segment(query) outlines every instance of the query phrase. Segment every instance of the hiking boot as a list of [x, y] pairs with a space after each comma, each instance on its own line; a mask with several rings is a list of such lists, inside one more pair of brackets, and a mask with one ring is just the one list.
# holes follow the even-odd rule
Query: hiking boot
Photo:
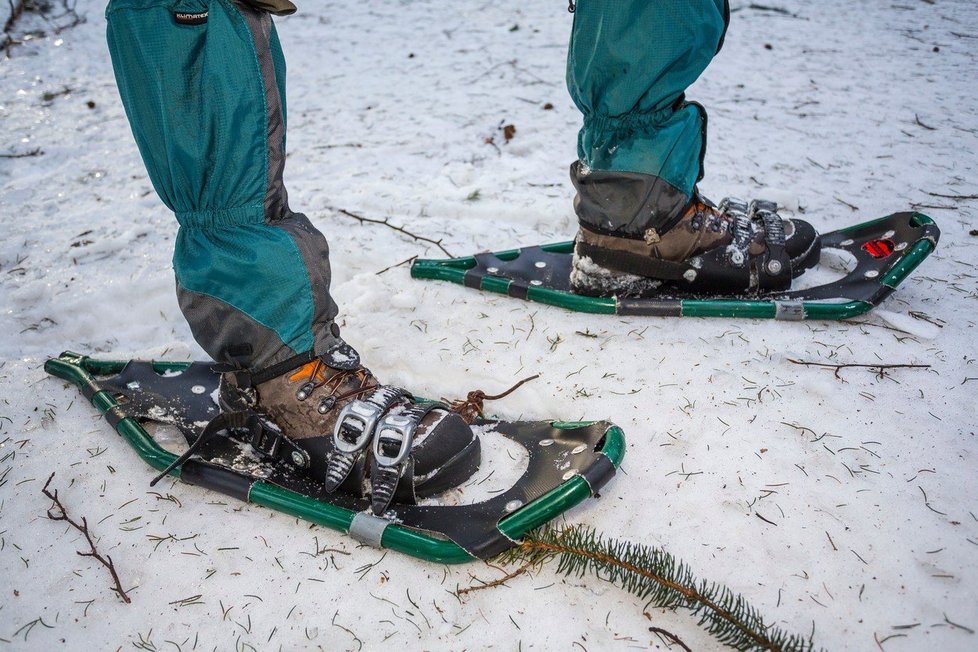
[[695, 194], [690, 201], [657, 178], [630, 173], [586, 172], [578, 164], [571, 171], [579, 192], [575, 204], [581, 224], [575, 243], [570, 286], [575, 293], [591, 296], [649, 297], [657, 295], [758, 295], [788, 290], [793, 279], [819, 262], [820, 239], [813, 226], [802, 220], [780, 218], [774, 202], [754, 201], [749, 204], [728, 197], [717, 206]]
[[381, 515], [392, 502], [411, 503], [463, 483], [479, 468], [480, 440], [465, 421], [442, 402], [416, 402], [408, 391], [380, 384], [364, 366], [341, 363], [342, 368], [327, 354], [274, 377], [251, 379], [246, 372], [226, 372], [222, 377], [219, 398], [223, 412], [252, 410], [260, 414], [268, 426], [277, 431], [277, 442], [260, 447], [263, 453], [274, 447], [274, 455], [301, 469], [328, 493], [339, 490], [359, 496], [370, 495], [373, 513]]

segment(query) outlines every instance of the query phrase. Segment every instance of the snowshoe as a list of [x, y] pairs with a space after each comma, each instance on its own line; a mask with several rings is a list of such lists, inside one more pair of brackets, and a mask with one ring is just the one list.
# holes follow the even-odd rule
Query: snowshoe
[[[789, 251], [786, 234], [769, 228], [764, 235], [772, 245], [757, 254], [750, 251], [754, 239], [750, 233], [765, 233], [764, 229], [750, 229], [744, 222], [734, 230], [735, 245], [715, 248], [678, 263], [666, 261], [655, 270], [659, 280], [649, 280], [655, 274], [625, 275], [598, 263], [582, 261], [596, 250], [578, 247], [575, 267], [575, 242], [564, 242], [444, 260], [415, 259], [410, 271], [414, 278], [446, 280], [477, 289], [590, 313], [649, 316], [738, 317], [793, 320], [814, 319], [846, 319], [864, 313], [883, 301], [935, 248], [941, 231], [928, 216], [904, 211], [819, 236], [822, 267], [833, 256], [844, 264], [844, 276], [830, 282], [789, 290], [793, 275], [805, 280], [803, 272], [816, 262], [812, 251]], [[777, 226], [769, 214], [773, 206], [755, 202], [743, 216], [748, 220]], [[706, 296], [702, 287], [725, 287], [727, 294]], [[724, 208], [743, 212], [744, 204], [728, 201]]]
[[[333, 436], [314, 443], [284, 436], [267, 414], [257, 410], [249, 385], [210, 362], [103, 361], [68, 352], [46, 362], [47, 373], [73, 382], [148, 464], [185, 481], [345, 532], [360, 541], [444, 564], [488, 558], [513, 546], [526, 532], [547, 522], [596, 493], [613, 477], [625, 452], [622, 431], [608, 422], [506, 422], [478, 417], [467, 424], [452, 406], [416, 399], [399, 390], [376, 385], [350, 374], [334, 384], [355, 387], [359, 397], [338, 411]], [[479, 441], [506, 444], [506, 453], [497, 464], [479, 463]], [[164, 425], [177, 430], [186, 449], [180, 456], [161, 445], [149, 430], [163, 441]], [[481, 484], [503, 470], [512, 474], [510, 485], [478, 497]], [[369, 407], [396, 401], [399, 407], [378, 417], [370, 438], [362, 435], [378, 410]], [[281, 385], [281, 390], [304, 391], [319, 370]], [[321, 401], [327, 397], [311, 390], [305, 400]], [[350, 465], [342, 454], [360, 451]], [[472, 415], [472, 406], [463, 404], [462, 414]], [[325, 460], [313, 469], [314, 456]], [[466, 503], [466, 493], [480, 498]], [[325, 455], [319, 457], [316, 446], [324, 447]]]

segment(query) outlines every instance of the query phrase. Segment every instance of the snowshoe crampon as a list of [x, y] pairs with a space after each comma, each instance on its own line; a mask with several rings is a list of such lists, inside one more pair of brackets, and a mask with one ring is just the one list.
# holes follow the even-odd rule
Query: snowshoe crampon
[[789, 320], [818, 319], [847, 319], [866, 312], [883, 301], [935, 249], [940, 233], [932, 219], [920, 213], [903, 212], [821, 235], [823, 258], [834, 255], [848, 258], [845, 276], [828, 283], [755, 297], [698, 297], [662, 294], [649, 298], [631, 298], [626, 296], [592, 297], [573, 293], [569, 287], [574, 245], [572, 241], [444, 260], [415, 259], [410, 271], [414, 278], [446, 280], [480, 290], [493, 292], [582, 312], [619, 315], [770, 318]]
[[[596, 493], [614, 476], [624, 454], [625, 445], [622, 430], [606, 422], [505, 422], [480, 418], [472, 426], [485, 438], [504, 437], [511, 448], [523, 451], [524, 472], [511, 485], [478, 502], [450, 504], [437, 498], [412, 504], [393, 503], [382, 518], [371, 514], [371, 498], [344, 492], [327, 493], [322, 484], [283, 461], [255, 458], [248, 443], [230, 436], [208, 437], [188, 460], [170, 473], [182, 480], [350, 534], [359, 541], [443, 564], [489, 558], [513, 546], [526, 532], [549, 521]], [[196, 441], [208, 424], [221, 415], [216, 399], [220, 374], [211, 362], [107, 361], [67, 352], [46, 362], [46, 372], [74, 383], [146, 462], [159, 471], [168, 468], [179, 456], [160, 445], [147, 429], [154, 424], [175, 427], [189, 445]], [[473, 487], [499, 468], [484, 468], [473, 478]], [[506, 456], [503, 464], [516, 463]]]

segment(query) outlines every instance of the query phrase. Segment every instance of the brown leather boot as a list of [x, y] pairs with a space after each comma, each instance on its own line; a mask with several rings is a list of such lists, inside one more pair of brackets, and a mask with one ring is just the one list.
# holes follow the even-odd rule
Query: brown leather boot
[[442, 403], [416, 403], [412, 395], [401, 389], [379, 384], [367, 368], [339, 369], [328, 364], [322, 356], [288, 372], [252, 385], [246, 373], [228, 372], [221, 378], [220, 403], [225, 412], [253, 409], [280, 432], [286, 444], [276, 449], [290, 454], [292, 461], [329, 492], [341, 490], [360, 495], [371, 494], [374, 513], [382, 514], [392, 501], [411, 503], [464, 482], [479, 468], [480, 442], [467, 423]]
[[585, 170], [578, 162], [571, 171], [578, 194], [574, 202], [581, 226], [576, 238], [570, 287], [576, 293], [592, 296], [647, 297], [677, 295], [681, 296], [758, 295], [788, 290], [792, 279], [819, 262], [820, 238], [814, 228], [806, 221], [780, 218], [773, 202], [753, 201], [748, 205], [736, 199], [725, 199], [718, 207], [694, 193], [690, 200], [659, 178], [646, 175]]

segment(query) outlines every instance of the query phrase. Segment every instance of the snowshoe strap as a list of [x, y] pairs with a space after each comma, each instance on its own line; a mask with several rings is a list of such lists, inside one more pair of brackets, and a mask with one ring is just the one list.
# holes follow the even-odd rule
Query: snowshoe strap
[[608, 269], [657, 279], [675, 281], [682, 280], [690, 268], [688, 264], [674, 262], [658, 258], [654, 258], [624, 251], [607, 249], [593, 245], [580, 237], [574, 247], [578, 254], [589, 258], [597, 265]]
[[227, 431], [229, 436], [242, 435], [237, 438], [250, 444], [260, 456], [277, 460], [281, 459], [290, 465], [302, 468], [308, 467], [310, 462], [309, 454], [254, 411], [225, 412], [212, 419], [188, 449], [151, 481], [150, 486], [154, 486], [157, 482], [175, 469], [179, 468], [209, 440], [219, 433]]
[[[719, 210], [729, 216], [732, 221], [731, 227], [732, 241], [724, 251], [724, 260], [729, 266], [742, 269], [749, 266], [751, 270], [751, 289], [767, 292], [789, 289], [791, 283], [791, 268], [790, 259], [786, 251], [786, 241], [783, 221], [777, 212], [777, 204], [769, 201], [757, 200], [752, 201], [749, 206], [739, 199], [727, 198], [720, 202]], [[750, 248], [759, 229], [763, 233], [765, 249], [760, 255], [750, 256]]]
[[417, 429], [424, 417], [436, 409], [450, 412], [450, 408], [442, 403], [432, 402], [426, 403], [414, 404], [401, 413], [385, 415], [376, 426], [373, 442], [374, 462], [371, 469], [372, 509], [375, 515], [382, 515], [387, 509], [393, 498], [403, 474], [408, 465]]
[[259, 428], [250, 429], [246, 440], [258, 454], [264, 457], [283, 461], [298, 468], [308, 468], [310, 464], [309, 454], [268, 421], [258, 417]]
[[765, 244], [765, 252], [754, 261], [758, 287], [762, 291], [771, 291], [784, 290], [790, 287], [792, 278], [790, 258], [787, 253], [785, 232], [782, 219], [776, 211], [778, 206], [772, 202], [756, 200], [750, 204], [749, 217], [763, 228]]
[[337, 419], [333, 435], [333, 449], [328, 458], [324, 485], [327, 492], [334, 492], [347, 477], [360, 456], [366, 449], [374, 434], [377, 425], [386, 412], [392, 408], [397, 402], [411, 396], [406, 390], [389, 386], [379, 386], [365, 399], [352, 401], [343, 407]]
[[219, 433], [226, 430], [237, 429], [247, 430], [252, 437], [258, 432], [265, 430], [257, 414], [252, 412], [231, 412], [221, 414], [211, 420], [196, 439], [183, 454], [178, 457], [149, 483], [151, 487], [155, 486], [160, 480], [168, 475], [175, 469], [179, 468], [200, 449], [202, 445]]
[[733, 240], [726, 248], [724, 254], [724, 260], [728, 266], [736, 268], [744, 268], [749, 260], [749, 250], [753, 234], [752, 223], [747, 214], [748, 206], [740, 200], [732, 198], [725, 198], [719, 206], [719, 210], [730, 217], [732, 221], [730, 229]]

